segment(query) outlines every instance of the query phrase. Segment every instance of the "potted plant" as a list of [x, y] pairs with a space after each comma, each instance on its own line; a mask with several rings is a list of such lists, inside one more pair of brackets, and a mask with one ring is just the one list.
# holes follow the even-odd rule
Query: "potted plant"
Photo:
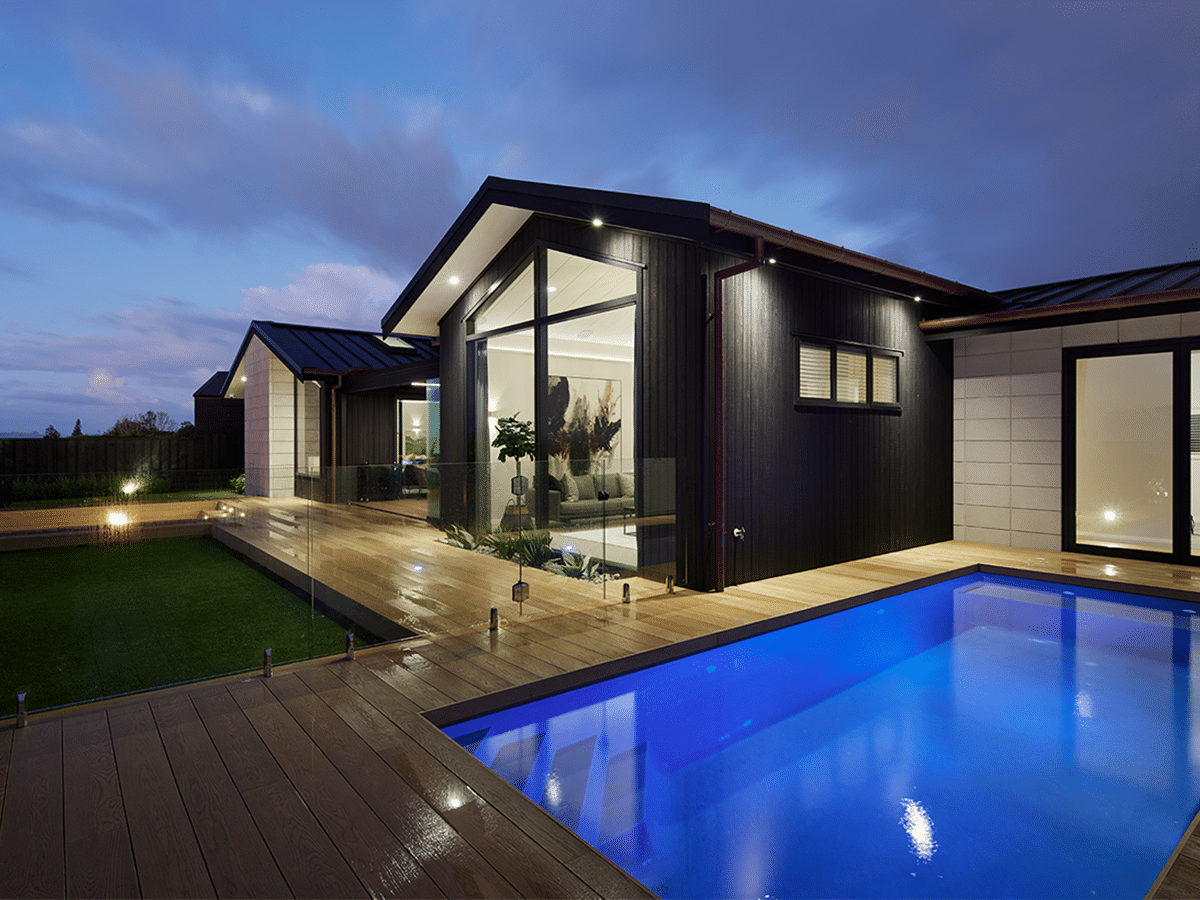
[[[512, 482], [512, 490], [516, 498], [516, 518], [518, 528], [528, 524], [528, 514], [524, 509], [524, 497], [528, 490], [527, 480], [521, 476], [521, 460], [525, 457], [534, 458], [536, 450], [533, 426], [530, 421], [520, 420], [515, 416], [498, 419], [496, 436], [491, 445], [499, 449], [499, 462], [505, 462], [510, 457], [516, 460], [516, 476]], [[507, 511], [503, 519], [509, 519]]]

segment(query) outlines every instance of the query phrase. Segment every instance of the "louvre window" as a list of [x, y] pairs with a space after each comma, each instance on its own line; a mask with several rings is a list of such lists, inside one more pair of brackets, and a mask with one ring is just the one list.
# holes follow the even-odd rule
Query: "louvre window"
[[801, 344], [799, 354], [800, 395], [803, 398], [828, 400], [831, 396], [831, 347], [821, 345]]
[[879, 403], [894, 404], [898, 402], [898, 358], [894, 356], [874, 355], [872, 359], [872, 403]]
[[798, 378], [797, 404], [899, 410], [899, 359], [902, 354], [898, 351], [861, 345], [853, 345], [798, 339], [797, 344]]
[[842, 348], [837, 350], [837, 401], [843, 403], [865, 403], [867, 399], [867, 356], [864, 351]]

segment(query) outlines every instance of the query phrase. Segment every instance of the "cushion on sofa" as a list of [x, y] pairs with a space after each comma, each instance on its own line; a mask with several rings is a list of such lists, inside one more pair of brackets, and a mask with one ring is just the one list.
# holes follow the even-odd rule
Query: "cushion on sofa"
[[573, 477], [578, 491], [578, 500], [597, 500], [597, 492], [594, 478], [590, 475], [582, 475]]
[[621, 496], [630, 498], [635, 496], [635, 481], [633, 473], [623, 473], [618, 475], [621, 487]]
[[569, 473], [564, 473], [559, 479], [562, 489], [562, 498], [564, 502], [574, 502], [580, 499], [578, 486], [574, 476]]
[[616, 498], [622, 496], [623, 492], [619, 475], [614, 473], [605, 475], [597, 480], [601, 481], [604, 490], [608, 492], [610, 498]]

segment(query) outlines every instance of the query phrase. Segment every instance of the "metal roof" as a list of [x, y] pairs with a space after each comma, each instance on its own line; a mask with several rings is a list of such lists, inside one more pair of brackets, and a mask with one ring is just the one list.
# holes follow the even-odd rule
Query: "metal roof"
[[1200, 287], [1200, 260], [1179, 263], [995, 292], [1002, 302], [1000, 309], [1026, 309], [1127, 296], [1141, 295], [1196, 287]]
[[193, 397], [214, 397], [219, 398], [223, 396], [230, 373], [227, 371], [218, 371], [213, 375], [199, 388], [193, 393]]
[[944, 338], [979, 332], [1016, 330], [1077, 322], [1139, 317], [1195, 309], [1200, 302], [1200, 259], [1191, 261], [994, 292], [1001, 302], [988, 312], [972, 315], [926, 320], [921, 323], [921, 329], [927, 336]]
[[438, 353], [431, 338], [405, 335], [392, 336], [405, 344], [401, 346], [386, 342], [377, 334], [370, 332], [260, 321], [253, 321], [242, 350], [252, 335], [257, 335], [298, 378], [309, 372], [343, 372], [393, 368], [411, 363], [438, 359]]

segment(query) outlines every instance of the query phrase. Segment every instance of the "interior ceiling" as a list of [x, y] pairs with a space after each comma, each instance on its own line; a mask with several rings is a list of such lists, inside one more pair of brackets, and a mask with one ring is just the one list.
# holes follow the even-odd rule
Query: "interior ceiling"
[[[553, 315], [610, 300], [636, 296], [637, 271], [555, 251], [548, 251], [548, 310]], [[476, 332], [482, 332], [529, 320], [533, 316], [534, 267], [531, 261], [520, 273], [476, 318]], [[616, 314], [609, 312], [551, 326], [551, 341], [572, 340], [633, 348], [633, 313]], [[492, 346], [504, 349], [516, 349], [498, 337], [488, 341]]]

